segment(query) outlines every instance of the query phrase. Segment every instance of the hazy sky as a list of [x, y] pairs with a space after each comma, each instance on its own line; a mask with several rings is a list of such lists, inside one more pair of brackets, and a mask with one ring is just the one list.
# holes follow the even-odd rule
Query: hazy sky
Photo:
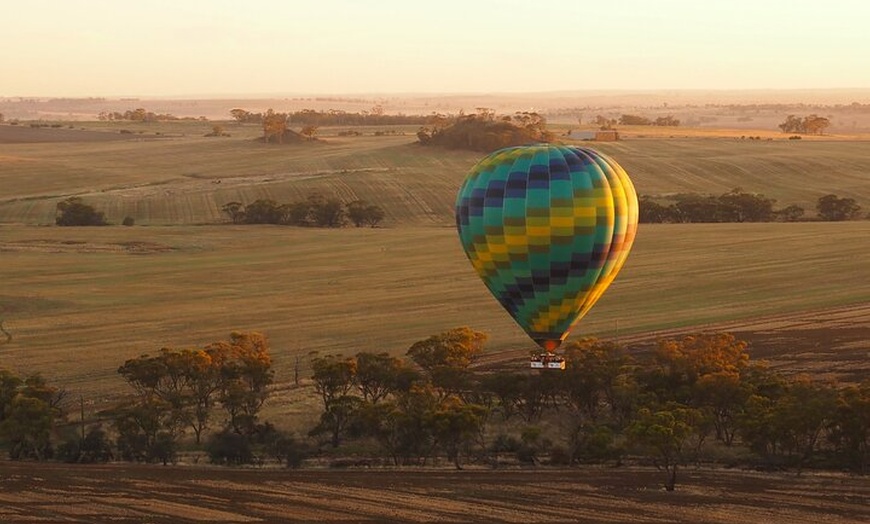
[[870, 88], [870, 3], [866, 0], [588, 0], [168, 0], [0, 0], [0, 96], [183, 96], [286, 93], [529, 92], [594, 89]]

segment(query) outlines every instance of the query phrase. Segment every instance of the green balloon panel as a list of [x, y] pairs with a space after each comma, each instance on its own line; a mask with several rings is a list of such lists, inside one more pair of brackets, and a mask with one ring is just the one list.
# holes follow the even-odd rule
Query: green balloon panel
[[594, 150], [579, 147], [543, 144], [507, 148], [494, 152], [475, 165], [460, 188], [456, 204], [456, 220], [460, 241], [474, 268], [492, 294], [534, 341], [549, 352], [556, 349], [574, 326], [596, 302], [624, 264], [636, 234], [638, 213], [636, 192], [625, 171], [612, 159]]

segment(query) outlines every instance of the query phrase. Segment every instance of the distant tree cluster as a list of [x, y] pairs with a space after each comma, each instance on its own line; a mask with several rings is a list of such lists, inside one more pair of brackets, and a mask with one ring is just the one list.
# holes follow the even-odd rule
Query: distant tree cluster
[[[323, 111], [319, 110], [305, 109], [298, 111], [284, 113], [291, 124], [304, 126], [309, 125], [318, 127], [323, 126], [357, 126], [368, 125], [372, 126], [385, 125], [417, 125], [426, 124], [432, 117], [424, 115], [406, 115], [402, 114], [394, 115], [386, 114], [383, 106], [377, 105], [368, 111], [353, 112], [331, 109]], [[235, 108], [230, 111], [231, 116], [239, 123], [262, 124], [268, 113], [254, 112], [239, 108]]]
[[[618, 123], [621, 125], [632, 125], [641, 126], [645, 125], [656, 126], [670, 126], [675, 127], [680, 125], [680, 120], [670, 115], [655, 118], [654, 120], [647, 117], [636, 115], [624, 114], [619, 117]], [[602, 120], [607, 121], [604, 117], [600, 117]], [[596, 122], [599, 122], [598, 118], [596, 118]]]
[[785, 121], [778, 126], [784, 133], [810, 134], [815, 135], [823, 134], [825, 129], [831, 125], [830, 119], [812, 114], [802, 118], [795, 115], [788, 115]]
[[85, 203], [78, 197], [70, 197], [57, 204], [55, 221], [57, 226], [103, 226], [108, 225], [104, 213]]
[[782, 217], [774, 209], [775, 200], [767, 198], [763, 195], [748, 193], [738, 188], [719, 196], [692, 194], [681, 194], [669, 197], [676, 202], [666, 205], [660, 204], [648, 196], [642, 195], [639, 199], [639, 220], [643, 223], [706, 223], [729, 222], [768, 222]]
[[197, 120], [191, 117], [185, 118], [180, 118], [168, 113], [164, 114], [151, 112], [143, 108], [138, 108], [134, 110], [128, 110], [123, 112], [113, 111], [114, 112], [103, 111], [98, 114], [98, 120], [103, 121], [120, 121], [143, 122], [174, 121], [177, 120]]
[[331, 228], [342, 227], [349, 221], [357, 227], [375, 227], [386, 217], [382, 207], [359, 200], [344, 204], [338, 198], [329, 198], [316, 193], [308, 196], [305, 200], [282, 204], [266, 199], [257, 200], [247, 205], [237, 202], [229, 202], [223, 206], [222, 210], [234, 224], [275, 224], [308, 227], [327, 227]]
[[421, 128], [417, 134], [419, 143], [424, 146], [433, 145], [456, 149], [467, 149], [481, 151], [490, 151], [501, 148], [537, 142], [550, 142], [554, 136], [546, 129], [546, 120], [536, 112], [518, 112], [511, 116], [497, 117], [490, 108], [477, 108], [477, 112], [469, 115], [462, 114], [453, 120], [445, 117], [436, 118], [427, 126]]
[[818, 199], [816, 207], [819, 217], [827, 221], [842, 221], [855, 219], [860, 217], [861, 208], [853, 198], [840, 198], [833, 194], [828, 194]]
[[317, 127], [313, 125], [306, 125], [298, 132], [290, 129], [290, 114], [281, 112], [277, 112], [270, 108], [264, 113], [253, 114], [241, 109], [235, 109], [231, 111], [235, 119], [241, 123], [257, 123], [262, 126], [263, 134], [258, 140], [267, 143], [295, 143], [315, 140], [315, 136], [317, 132]]
[[225, 131], [224, 127], [216, 124], [212, 126], [212, 131], [204, 135], [206, 137], [230, 137], [231, 135]]
[[[663, 204], [649, 196], [643, 195], [639, 198], [639, 222], [644, 223], [710, 223], [733, 222], [764, 222], [775, 221], [792, 222], [804, 220], [805, 210], [798, 205], [790, 205], [780, 209], [774, 209], [775, 200], [760, 194], [746, 193], [738, 188], [719, 196], [692, 194], [680, 194], [667, 198], [674, 203]], [[861, 207], [852, 198], [839, 198], [835, 195], [827, 195], [818, 199], [816, 207], [819, 219], [827, 221], [839, 221], [860, 218]]]

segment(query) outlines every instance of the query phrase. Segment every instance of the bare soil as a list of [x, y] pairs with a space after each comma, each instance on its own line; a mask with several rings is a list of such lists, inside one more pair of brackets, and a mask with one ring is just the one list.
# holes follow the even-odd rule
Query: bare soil
[[127, 465], [96, 466], [2, 462], [0, 466], [0, 521], [7, 523], [143, 523], [162, 524], [196, 522], [393, 523], [408, 522], [473, 523], [757, 523], [819, 524], [824, 522], [853, 523], [870, 521], [870, 478], [835, 475], [792, 475], [749, 472], [695, 469], [684, 470], [678, 490], [670, 493], [659, 488], [661, 474], [652, 469], [604, 468], [505, 470], [317, 470], [237, 469]]

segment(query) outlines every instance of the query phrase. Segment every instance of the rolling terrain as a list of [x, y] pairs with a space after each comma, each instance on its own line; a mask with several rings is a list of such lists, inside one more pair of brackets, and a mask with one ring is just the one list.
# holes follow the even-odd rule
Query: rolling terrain
[[[0, 223], [52, 224], [57, 201], [77, 195], [104, 212], [114, 224], [131, 215], [141, 225], [183, 225], [222, 222], [221, 206], [232, 201], [247, 203], [264, 197], [283, 202], [301, 199], [314, 191], [348, 200], [362, 199], [379, 205], [388, 211], [384, 226], [452, 225], [455, 194], [466, 173], [483, 155], [479, 153], [422, 147], [414, 143], [413, 130], [397, 136], [337, 137], [337, 129], [322, 129], [323, 141], [274, 147], [257, 142], [259, 127], [227, 125], [231, 138], [205, 138], [207, 123], [171, 123], [161, 124], [114, 124], [100, 134], [93, 130], [60, 130], [66, 134], [82, 133], [82, 140], [65, 142], [3, 143], [3, 135], [16, 132], [14, 126], [0, 126]], [[870, 155], [865, 154], [868, 142], [855, 140], [812, 140], [797, 141], [777, 140], [742, 140], [738, 138], [644, 138], [611, 143], [584, 143], [614, 157], [631, 175], [639, 194], [662, 196], [689, 192], [721, 194], [736, 188], [776, 198], [778, 207], [798, 204], [812, 217], [818, 197], [831, 193], [856, 199], [865, 209], [870, 207]], [[94, 140], [94, 133], [108, 137], [131, 136], [128, 140]], [[118, 135], [120, 128], [138, 130], [134, 135]]]
[[[76, 398], [84, 397], [88, 413], [110, 406], [127, 388], [115, 371], [125, 360], [166, 347], [202, 346], [238, 330], [258, 330], [269, 336], [277, 383], [263, 413], [268, 419], [310, 426], [317, 415], [317, 399], [304, 377], [300, 388], [291, 380], [298, 365], [305, 378], [311, 355], [383, 350], [401, 356], [413, 342], [464, 324], [491, 336], [480, 366], [524, 366], [531, 344], [475, 277], [454, 235], [452, 211], [455, 193], [465, 173], [482, 154], [421, 148], [412, 144], [413, 130], [397, 136], [338, 138], [335, 130], [321, 130], [326, 141], [273, 148], [256, 142], [257, 127], [231, 127], [231, 138], [203, 138], [209, 124], [185, 122], [146, 127], [121, 135], [119, 125], [83, 124], [84, 129], [44, 130], [62, 132], [64, 140], [3, 141], [11, 126], [0, 126], [0, 318], [11, 339], [0, 338], [0, 365], [25, 373], [38, 372]], [[648, 467], [472, 470], [374, 468], [361, 471], [328, 471], [314, 467], [301, 472], [212, 468], [189, 464], [171, 468], [120, 464], [100, 466], [0, 462], [0, 522], [326, 522], [529, 522], [844, 523], [867, 522], [870, 487], [865, 479], [834, 474], [795, 475], [686, 468], [675, 493], [660, 491], [661, 474]], [[641, 351], [658, 338], [701, 330], [731, 331], [750, 342], [752, 358], [766, 358], [779, 370], [847, 381], [866, 379], [870, 326], [869, 221], [839, 223], [691, 224], [641, 225], [635, 248], [616, 282], [572, 335], [612, 338]], [[870, 161], [866, 142], [845, 140], [749, 141], [703, 134], [671, 139], [663, 136], [591, 145], [613, 156], [629, 171], [640, 193], [661, 196], [683, 192], [723, 193], [737, 187], [811, 209], [816, 198], [827, 193], [853, 197], [870, 208]], [[313, 191], [376, 203], [388, 212], [383, 228], [334, 230], [222, 224], [221, 205], [267, 198], [282, 202], [303, 198]], [[57, 201], [79, 195], [118, 224], [125, 215], [135, 217], [136, 227], [51, 228]]]
[[[18, 369], [42, 371], [52, 382], [111, 398], [124, 387], [115, 371], [125, 360], [164, 347], [189, 347], [223, 339], [233, 330], [258, 330], [270, 337], [279, 383], [290, 380], [297, 354], [305, 366], [309, 352], [354, 354], [359, 351], [385, 351], [402, 355], [413, 342], [463, 324], [490, 334], [489, 351], [530, 350], [532, 345], [474, 274], [450, 227], [417, 227], [327, 230], [276, 226], [203, 226], [68, 228], [0, 225], [4, 283], [0, 293], [0, 310], [13, 340], [0, 347], [1, 362]], [[870, 221], [842, 223], [698, 224], [642, 225], [634, 249], [621, 275], [573, 334], [614, 337], [865, 303], [870, 295], [870, 279], [865, 278], [868, 244], [857, 240], [870, 235]]]
[[[360, 351], [385, 351], [401, 355], [415, 341], [462, 324], [489, 333], [491, 353], [529, 350], [530, 344], [475, 277], [454, 236], [453, 211], [456, 189], [480, 153], [426, 148], [413, 143], [413, 129], [395, 129], [398, 135], [339, 137], [337, 128], [320, 130], [324, 141], [272, 147], [256, 141], [260, 127], [226, 124], [231, 137], [207, 138], [210, 122], [175, 121], [163, 123], [91, 122], [72, 130], [0, 126], [0, 253], [3, 259], [0, 317], [14, 339], [0, 347], [3, 365], [40, 371], [62, 385], [111, 399], [123, 387], [114, 370], [127, 359], [163, 348], [202, 345], [226, 337], [231, 330], [259, 330], [270, 336], [280, 383], [298, 363], [305, 368], [309, 352], [350, 354]], [[574, 334], [616, 337], [867, 303], [870, 294], [866, 266], [870, 221], [839, 223], [642, 225], [634, 250], [621, 276]], [[741, 140], [723, 132], [719, 139], [681, 129], [689, 138], [634, 138], [614, 143], [586, 143], [614, 157], [629, 171], [640, 194], [663, 195], [684, 192], [720, 194], [736, 187], [776, 198], [781, 206], [797, 203], [811, 209], [818, 196], [833, 192], [870, 206], [870, 161], [866, 142], [845, 140]], [[386, 209], [384, 228], [329, 230], [284, 227], [227, 225], [220, 208], [229, 201], [249, 202], [262, 197], [282, 202], [303, 199], [312, 192], [370, 201]], [[80, 196], [118, 224], [125, 215], [135, 218], [136, 227], [80, 228], [37, 227], [53, 223], [55, 204], [68, 196]], [[26, 135], [29, 141], [10, 143], [10, 137]]]

